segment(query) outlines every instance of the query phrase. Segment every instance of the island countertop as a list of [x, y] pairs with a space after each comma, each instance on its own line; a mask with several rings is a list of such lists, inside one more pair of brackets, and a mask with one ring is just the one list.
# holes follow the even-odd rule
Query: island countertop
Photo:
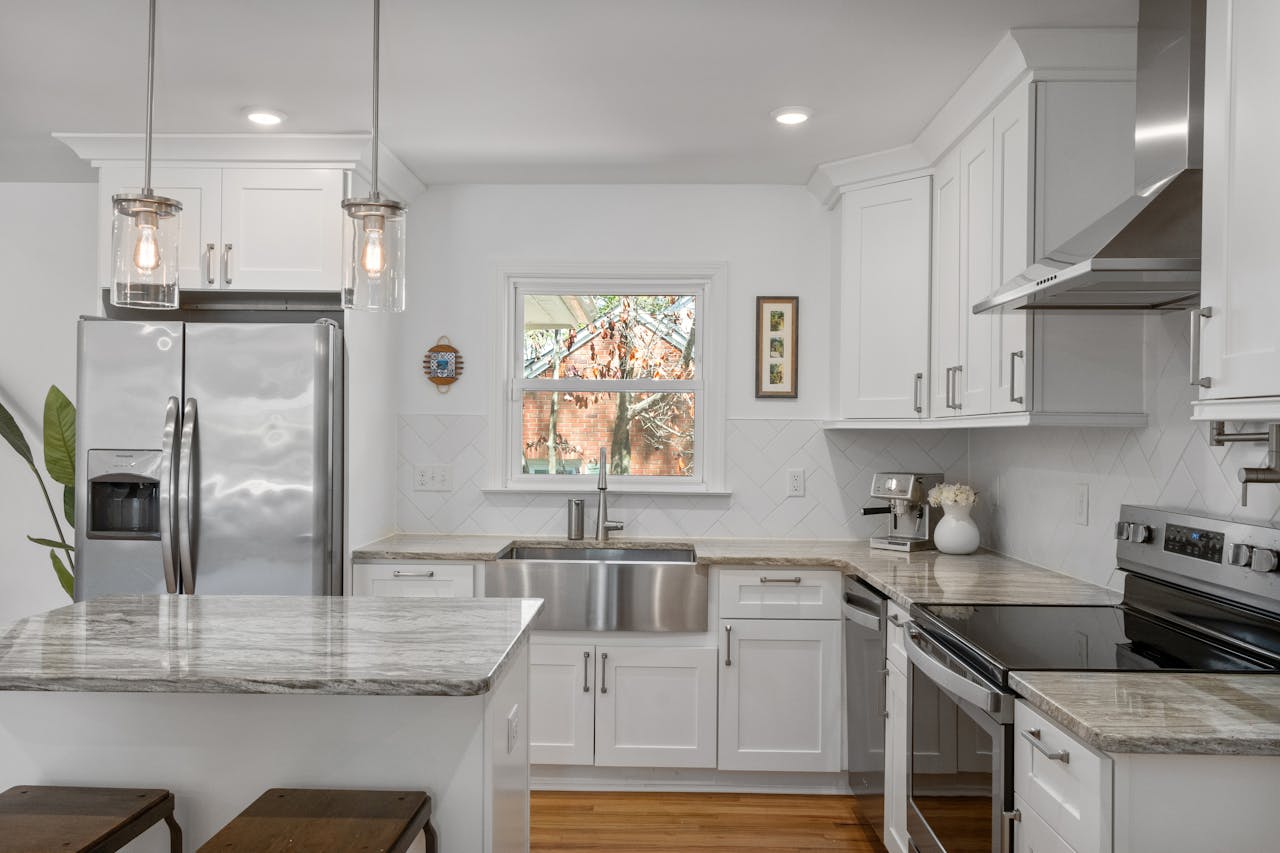
[[528, 632], [542, 604], [538, 599], [442, 599], [263, 596], [146, 596], [108, 596], [41, 613], [0, 629], [0, 691], [48, 691], [435, 696], [473, 696], [488, 693]]

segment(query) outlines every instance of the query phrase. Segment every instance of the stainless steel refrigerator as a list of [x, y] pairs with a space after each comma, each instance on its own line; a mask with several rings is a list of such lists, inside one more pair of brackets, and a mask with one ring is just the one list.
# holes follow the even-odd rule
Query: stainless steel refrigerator
[[77, 382], [76, 601], [109, 594], [151, 593], [220, 594], [341, 594], [343, 369], [341, 329], [331, 319], [309, 323], [139, 322], [85, 317], [80, 320]]

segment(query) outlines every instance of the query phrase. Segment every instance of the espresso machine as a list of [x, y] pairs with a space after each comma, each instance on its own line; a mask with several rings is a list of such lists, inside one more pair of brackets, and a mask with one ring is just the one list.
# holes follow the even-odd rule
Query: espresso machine
[[885, 501], [887, 505], [863, 507], [863, 515], [887, 514], [891, 515], [891, 531], [888, 536], [874, 537], [869, 541], [872, 548], [904, 552], [932, 549], [934, 532], [943, 510], [928, 505], [927, 498], [929, 490], [943, 481], [942, 474], [900, 473], [876, 473], [869, 496]]

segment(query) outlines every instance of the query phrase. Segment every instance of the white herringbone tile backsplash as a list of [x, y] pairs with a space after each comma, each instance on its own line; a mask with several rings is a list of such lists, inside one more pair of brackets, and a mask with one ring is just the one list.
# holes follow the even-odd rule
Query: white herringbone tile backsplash
[[[962, 476], [967, 442], [963, 431], [914, 432], [873, 432], [823, 431], [820, 421], [730, 419], [726, 433], [728, 497], [615, 495], [610, 500], [611, 516], [625, 522], [625, 536], [781, 537], [846, 539], [867, 537], [883, 529], [885, 515], [862, 517], [873, 474], [881, 470], [935, 471]], [[399, 425], [398, 529], [408, 532], [534, 534], [553, 535], [565, 531], [567, 496], [482, 491], [489, 481], [487, 418], [483, 416], [401, 415]], [[448, 493], [414, 492], [412, 486], [414, 466], [452, 464], [454, 490]], [[786, 470], [804, 468], [807, 488], [804, 497], [786, 497]], [[582, 494], [594, 495], [594, 479], [589, 478]]]

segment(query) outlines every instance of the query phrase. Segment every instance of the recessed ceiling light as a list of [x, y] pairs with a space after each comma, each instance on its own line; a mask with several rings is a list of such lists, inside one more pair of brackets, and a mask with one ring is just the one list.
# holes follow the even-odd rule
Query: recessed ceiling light
[[777, 123], [788, 126], [792, 126], [801, 124], [807, 121], [811, 116], [812, 112], [809, 108], [801, 106], [790, 106], [777, 109], [771, 115]]
[[265, 108], [250, 108], [245, 110], [244, 115], [249, 121], [262, 126], [273, 126], [281, 124], [287, 117], [283, 112], [276, 110]]

